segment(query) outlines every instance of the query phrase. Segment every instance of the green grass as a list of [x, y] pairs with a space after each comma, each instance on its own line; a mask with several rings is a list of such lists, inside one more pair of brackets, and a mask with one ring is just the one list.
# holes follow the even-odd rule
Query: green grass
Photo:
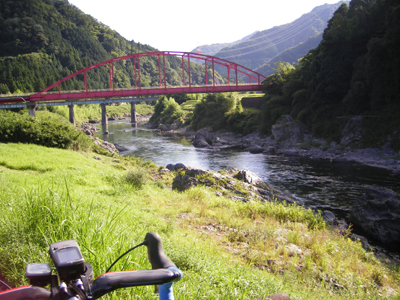
[[189, 112], [193, 112], [194, 108], [196, 104], [201, 102], [201, 100], [188, 100], [184, 102], [180, 105], [182, 109]]
[[[48, 247], [51, 242], [73, 238], [80, 246], [86, 261], [93, 265], [96, 277], [104, 272], [117, 257], [128, 249], [142, 241], [146, 233], [150, 231], [159, 233], [162, 238], [165, 251], [184, 272], [184, 278], [174, 286], [176, 299], [252, 299], [273, 293], [284, 292], [290, 295], [291, 299], [383, 299], [389, 290], [399, 291], [399, 274], [380, 262], [370, 253], [365, 252], [359, 243], [354, 243], [335, 232], [325, 228], [319, 217], [306, 210], [282, 204], [241, 203], [215, 196], [211, 189], [199, 187], [181, 193], [169, 190], [173, 175], [169, 173], [164, 173], [154, 164], [135, 158], [113, 158], [87, 152], [77, 152], [33, 145], [15, 144], [0, 144], [0, 270], [10, 283], [16, 285], [27, 284], [23, 271], [27, 263], [49, 262]], [[149, 269], [146, 248], [139, 248], [115, 265], [112, 270]], [[152, 287], [122, 289], [113, 293], [103, 299], [157, 299]], [[290, 243], [302, 249], [302, 254], [291, 254]]]
[[[80, 124], [83, 123], [91, 121], [89, 120], [100, 122], [101, 120], [101, 108], [99, 104], [86, 104], [84, 105], [75, 105], [74, 107], [75, 117], [76, 123]], [[128, 103], [124, 103], [119, 105], [110, 105], [106, 106], [107, 114], [108, 117], [112, 117], [126, 118], [130, 116], [131, 110], [131, 105]], [[154, 112], [154, 107], [144, 102], [136, 104], [135, 108], [137, 114], [142, 115], [146, 115]], [[56, 106], [47, 108], [51, 111], [61, 115], [68, 119], [69, 117], [69, 108], [66, 106]]]

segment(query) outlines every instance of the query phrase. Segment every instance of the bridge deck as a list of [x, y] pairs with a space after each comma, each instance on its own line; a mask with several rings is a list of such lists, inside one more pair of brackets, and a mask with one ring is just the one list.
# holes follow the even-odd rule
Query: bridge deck
[[[128, 103], [134, 102], [151, 101], [157, 101], [159, 97], [149, 97], [145, 98], [141, 98], [121, 99], [106, 99], [86, 100], [64, 101], [36, 103], [38, 107], [43, 106], [51, 106], [72, 105], [95, 104], [102, 104], [121, 103], [125, 102]], [[0, 109], [24, 108], [26, 107], [26, 102], [20, 102], [16, 103], [0, 104]]]

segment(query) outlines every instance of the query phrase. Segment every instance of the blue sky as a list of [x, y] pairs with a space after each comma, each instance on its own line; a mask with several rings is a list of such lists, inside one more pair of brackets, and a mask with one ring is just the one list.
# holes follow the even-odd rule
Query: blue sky
[[238, 40], [256, 31], [260, 31], [291, 22], [298, 18], [302, 15], [309, 12], [315, 7], [327, 3], [331, 4], [339, 2], [339, 0], [282, 0], [278, 1], [264, 0], [238, 1], [216, 0], [204, 0], [198, 1], [176, 0], [165, 1], [161, 0], [138, 1], [132, 0], [69, 0], [70, 3], [118, 32], [127, 39], [152, 46], [162, 51], [190, 51], [198, 46], [207, 44], [231, 42]]

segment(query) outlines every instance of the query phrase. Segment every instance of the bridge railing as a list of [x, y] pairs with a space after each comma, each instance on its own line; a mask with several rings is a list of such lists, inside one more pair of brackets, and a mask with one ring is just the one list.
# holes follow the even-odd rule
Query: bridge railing
[[[163, 86], [149, 86], [147, 87], [132, 87], [118, 88], [114, 88], [114, 91], [121, 91], [140, 90], [162, 90], [166, 88]], [[90, 89], [86, 90], [73, 90], [67, 92], [69, 93], [79, 93], [102, 92], [111, 91], [108, 89]], [[169, 85], [165, 86], [170, 89], [188, 88], [187, 87], [189, 86], [185, 85], [180, 85], [176, 86]], [[43, 94], [51, 95], [52, 94], [58, 94], [61, 92], [55, 91], [47, 91], [42, 93]], [[223, 84], [216, 84], [213, 86], [218, 86], [222, 87], [227, 86], [232, 86], [226, 83], [221, 83]], [[241, 86], [249, 86], [249, 85], [248, 83], [239, 83], [236, 85]], [[191, 87], [193, 88], [200, 87], [204, 87], [204, 85], [193, 85], [192, 83]], [[250, 85], [252, 85], [257, 86], [259, 85], [255, 83], [251, 83]], [[28, 94], [29, 96], [33, 94]], [[211, 86], [213, 85], [209, 85], [207, 86]]]
[[[147, 95], [153, 92], [156, 94], [167, 93], [191, 93], [233, 91], [260, 90], [264, 76], [245, 67], [220, 58], [202, 54], [186, 52], [164, 51], [152, 52], [137, 53], [121, 57], [111, 59], [88, 67], [69, 75], [54, 83], [38, 93], [27, 96], [21, 96], [22, 101], [47, 101], [65, 99], [74, 99], [74, 97], [85, 98], [110, 97], [117, 96], [130, 96]], [[114, 63], [124, 60], [134, 60], [132, 65], [134, 76], [134, 86], [126, 88], [119, 88], [115, 86]], [[158, 85], [154, 86], [142, 86], [141, 77], [141, 68], [140, 59], [144, 57], [149, 57], [151, 56], [155, 57], [158, 64]], [[88, 89], [87, 72], [96, 68], [108, 65], [109, 88], [96, 90]], [[167, 82], [166, 71], [166, 57], [176, 57], [181, 59], [182, 83], [175, 86], [171, 85]], [[193, 84], [191, 65], [196, 61], [202, 61], [204, 65], [204, 79], [205, 83], [203, 85]], [[70, 79], [83, 74], [84, 90], [65, 91], [61, 91], [61, 84]], [[216, 66], [226, 68], [226, 79], [223, 83], [217, 79], [217, 75]], [[241, 77], [247, 77], [247, 82], [241, 82]], [[12, 102], [18, 102], [15, 98]], [[12, 98], [17, 97], [13, 94]]]

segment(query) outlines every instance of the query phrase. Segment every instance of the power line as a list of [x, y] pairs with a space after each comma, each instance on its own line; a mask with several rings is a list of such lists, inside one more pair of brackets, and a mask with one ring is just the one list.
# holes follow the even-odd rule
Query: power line
[[[271, 31], [271, 29], [267, 30], [269, 33], [258, 37], [249, 39], [244, 42], [239, 44], [246, 44], [249, 42], [262, 39], [261, 42], [245, 46], [238, 48], [233, 48], [220, 52], [220, 54], [224, 59], [241, 56], [248, 54], [257, 52], [262, 51], [275, 46], [280, 43], [282, 43], [293, 37], [294, 35], [304, 31], [309, 28], [308, 26], [312, 23], [316, 21], [315, 19], [309, 19], [305, 24], [301, 19], [301, 17], [291, 23], [279, 26], [281, 28], [277, 31]], [[254, 50], [239, 54], [236, 55], [222, 56], [227, 53], [244, 49], [252, 48], [256, 46], [262, 45], [269, 43], [273, 43], [275, 44], [264, 48]], [[285, 33], [281, 36], [279, 36], [272, 39], [267, 38], [271, 36], [275, 36], [281, 32]], [[314, 13], [318, 15], [324, 8], [320, 7]], [[295, 27], [299, 22], [301, 30]], [[274, 43], [282, 38], [286, 38], [278, 43]]]

